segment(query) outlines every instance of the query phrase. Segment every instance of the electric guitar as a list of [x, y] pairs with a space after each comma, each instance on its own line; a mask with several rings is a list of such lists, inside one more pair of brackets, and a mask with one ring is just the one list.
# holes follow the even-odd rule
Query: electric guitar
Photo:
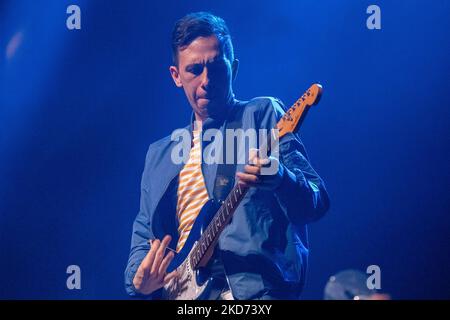
[[[210, 200], [205, 204], [198, 215], [187, 239], [183, 247], [168, 266], [167, 273], [176, 270], [179, 275], [162, 288], [162, 298], [169, 300], [195, 300], [210, 299], [214, 290], [218, 287], [216, 282], [221, 280], [212, 277], [208, 271], [207, 265], [211, 258], [221, 233], [229, 223], [237, 207], [250, 188], [235, 184], [226, 199], [220, 203]], [[310, 107], [318, 103], [322, 92], [322, 86], [314, 83], [288, 110], [276, 125], [279, 139], [288, 133], [296, 131], [306, 115]], [[270, 143], [261, 149], [270, 149]]]

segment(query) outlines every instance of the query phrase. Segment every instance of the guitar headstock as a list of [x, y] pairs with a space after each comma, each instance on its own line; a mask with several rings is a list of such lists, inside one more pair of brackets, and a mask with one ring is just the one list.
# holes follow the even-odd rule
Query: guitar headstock
[[277, 124], [277, 128], [279, 129], [279, 138], [290, 132], [294, 132], [295, 131], [304, 112], [310, 107], [318, 103], [320, 99], [322, 92], [322, 86], [319, 84], [313, 84], [291, 107]]

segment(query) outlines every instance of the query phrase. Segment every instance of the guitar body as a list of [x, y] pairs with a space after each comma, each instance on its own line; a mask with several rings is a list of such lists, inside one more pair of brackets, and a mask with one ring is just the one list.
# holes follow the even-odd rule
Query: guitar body
[[202, 208], [198, 215], [186, 241], [181, 251], [177, 253], [167, 269], [168, 274], [177, 269], [179, 276], [168, 283], [163, 289], [163, 299], [176, 300], [207, 300], [216, 299], [220, 294], [224, 285], [224, 280], [212, 277], [211, 272], [205, 267], [194, 269], [189, 258], [189, 255], [206, 228], [209, 224], [217, 211], [221, 206], [213, 200], [209, 200]]

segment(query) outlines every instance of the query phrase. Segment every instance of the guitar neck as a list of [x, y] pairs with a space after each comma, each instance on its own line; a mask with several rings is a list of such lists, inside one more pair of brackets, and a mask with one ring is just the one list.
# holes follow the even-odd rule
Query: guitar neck
[[[213, 253], [214, 249], [223, 230], [229, 224], [236, 209], [249, 190], [249, 187], [240, 185], [238, 182], [232, 189], [227, 197], [223, 202], [218, 211], [202, 234], [196, 245], [192, 250], [190, 254], [190, 259], [191, 265], [194, 269], [206, 266]], [[259, 149], [262, 154], [268, 155], [271, 149], [272, 141], [276, 141], [276, 138], [280, 138], [289, 132], [293, 132], [302, 122], [309, 108], [312, 104], [317, 102], [321, 92], [321, 85], [313, 85], [302, 97], [298, 99], [277, 124], [275, 130], [271, 130], [270, 134], [266, 140], [261, 144]], [[310, 100], [314, 98], [313, 102], [307, 101], [310, 96]], [[315, 87], [315, 92], [309, 92]], [[277, 133], [278, 137], [273, 136]]]

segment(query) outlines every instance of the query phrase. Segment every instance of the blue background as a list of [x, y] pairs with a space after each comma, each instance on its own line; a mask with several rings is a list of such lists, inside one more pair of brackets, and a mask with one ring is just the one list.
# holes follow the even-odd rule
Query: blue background
[[[308, 115], [301, 132], [312, 163], [326, 182], [331, 198], [331, 209], [326, 217], [310, 226], [311, 258], [307, 285], [303, 297], [307, 299], [321, 299], [328, 276], [350, 267], [364, 271], [370, 265], [380, 265], [382, 291], [390, 293], [394, 299], [450, 299], [449, 210], [449, 63], [450, 0], [341, 1], [323, 0], [282, 1], [153, 1], [1, 0], [0, 8], [0, 299], [126, 299], [123, 283], [123, 273], [127, 260], [133, 220], [138, 211], [140, 178], [148, 145], [189, 122], [190, 108], [182, 91], [174, 86], [167, 69], [171, 62], [170, 36], [173, 23], [188, 12], [203, 10], [222, 16], [227, 22], [233, 37], [235, 52], [241, 63], [234, 89], [239, 99], [263, 95], [278, 96], [289, 106], [315, 81], [324, 85], [323, 99]], [[82, 30], [69, 31], [66, 27], [66, 7], [71, 4], [80, 5]], [[368, 30], [366, 8], [373, 3], [381, 7], [382, 30]], [[81, 290], [68, 290], [66, 269], [71, 263], [81, 267]]]

